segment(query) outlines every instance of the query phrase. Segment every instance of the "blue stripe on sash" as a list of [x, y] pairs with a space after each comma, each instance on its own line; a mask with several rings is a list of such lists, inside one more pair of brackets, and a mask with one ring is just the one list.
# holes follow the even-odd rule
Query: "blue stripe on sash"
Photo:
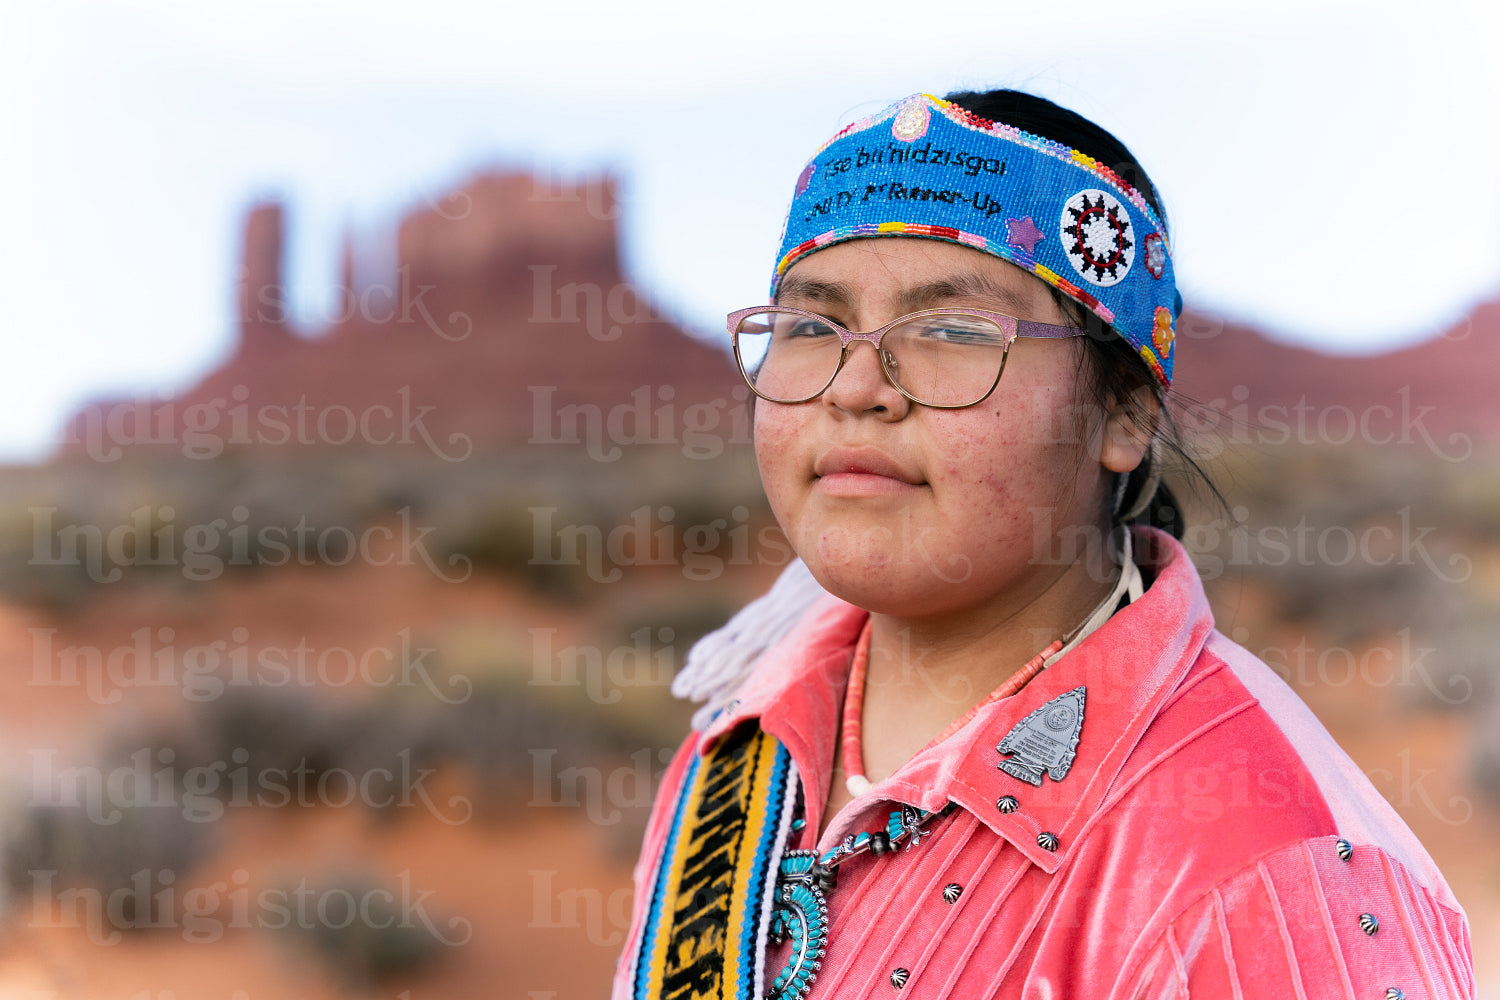
[[702, 761], [699, 755], [695, 754], [680, 783], [681, 792], [675, 807], [674, 816], [657, 869], [652, 891], [652, 897], [636, 958], [636, 977], [635, 996], [640, 1000], [648, 1000], [647, 986], [652, 971], [650, 957], [655, 949], [656, 936], [660, 929], [661, 909], [665, 892], [665, 883], [670, 872], [682, 827], [688, 795]]
[[772, 864], [777, 855], [786, 812], [794, 803], [787, 803], [786, 788], [791, 754], [778, 743], [766, 805], [774, 818], [767, 825], [752, 860], [753, 889], [743, 903], [746, 913], [739, 948], [742, 967], [739, 981], [742, 985], [738, 1000], [755, 1000], [756, 970], [764, 945], [766, 888]]

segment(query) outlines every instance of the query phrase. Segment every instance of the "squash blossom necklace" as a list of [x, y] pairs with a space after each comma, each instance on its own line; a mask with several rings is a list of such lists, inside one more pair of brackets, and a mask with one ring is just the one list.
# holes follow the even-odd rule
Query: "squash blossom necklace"
[[[769, 928], [769, 939], [777, 944], [791, 940], [791, 953], [767, 993], [769, 1000], [807, 996], [826, 952], [829, 931], [826, 894], [836, 886], [838, 866], [866, 852], [878, 858], [917, 848], [932, 831], [925, 828], [930, 821], [948, 814], [956, 807], [950, 802], [938, 811], [926, 811], [905, 804], [890, 812], [884, 829], [851, 834], [826, 853], [802, 849], [787, 850], [781, 857]], [[1122, 570], [1114, 589], [1074, 630], [1049, 645], [934, 740], [940, 743], [987, 705], [1015, 694], [1049, 663], [1082, 641], [1126, 601], [1135, 599], [1142, 591], [1141, 576], [1131, 557], [1129, 530], [1124, 535]], [[863, 773], [860, 729], [870, 637], [868, 624], [857, 644], [841, 719], [841, 739], [849, 793], [856, 797], [874, 788]], [[891, 974], [891, 984], [899, 990], [906, 984], [907, 971], [899, 968]], [[963, 891], [956, 884], [944, 888], [944, 899], [953, 904]], [[805, 828], [806, 820], [799, 817], [791, 823], [794, 833]]]

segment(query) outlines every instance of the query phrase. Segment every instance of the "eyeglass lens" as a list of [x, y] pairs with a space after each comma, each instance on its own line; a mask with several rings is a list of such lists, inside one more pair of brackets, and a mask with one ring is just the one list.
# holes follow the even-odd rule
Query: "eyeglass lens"
[[[886, 332], [880, 344], [882, 363], [888, 375], [905, 393], [920, 402], [941, 406], [964, 406], [978, 401], [991, 391], [1003, 366], [1007, 339], [1003, 330], [987, 318], [960, 314], [916, 316]], [[741, 369], [757, 392], [775, 401], [798, 402], [817, 396], [830, 382], [838, 370], [842, 347], [837, 330], [829, 322], [794, 313], [769, 310], [745, 316], [737, 328], [736, 342]]]

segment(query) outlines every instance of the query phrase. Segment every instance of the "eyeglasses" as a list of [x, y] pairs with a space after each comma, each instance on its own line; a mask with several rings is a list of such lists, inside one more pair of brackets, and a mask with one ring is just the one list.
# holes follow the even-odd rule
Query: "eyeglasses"
[[726, 321], [739, 367], [750, 388], [760, 397], [779, 404], [810, 401], [829, 387], [846, 361], [853, 341], [869, 341], [875, 349], [886, 378], [908, 399], [931, 407], [953, 409], [975, 405], [988, 397], [999, 383], [1011, 343], [1018, 337], [1057, 339], [1086, 335], [1085, 330], [1022, 320], [999, 313], [969, 309], [932, 309], [911, 313], [869, 333], [854, 333], [815, 313], [788, 307], [753, 307], [730, 313]]

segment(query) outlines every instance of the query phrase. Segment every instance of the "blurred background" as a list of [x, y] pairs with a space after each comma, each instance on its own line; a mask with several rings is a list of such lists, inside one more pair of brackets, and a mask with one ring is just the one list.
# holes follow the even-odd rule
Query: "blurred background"
[[684, 4], [574, 5], [564, 11], [448, 2], [213, 5], [158, 2], [11, 4], [0, 10], [0, 339], [9, 360], [0, 372], [0, 998], [602, 996], [629, 921], [630, 875], [654, 783], [688, 723], [667, 689], [691, 642], [768, 586], [791, 555], [758, 490], [744, 390], [723, 348], [722, 314], [762, 300], [791, 183], [812, 151], [839, 127], [911, 92], [1014, 86], [1058, 100], [1122, 136], [1164, 192], [1187, 313], [1179, 326], [1178, 415], [1229, 504], [1195, 503], [1188, 535], [1224, 632], [1262, 656], [1302, 695], [1433, 853], [1471, 917], [1482, 996], [1499, 997], [1500, 770], [1500, 408], [1491, 385], [1500, 361], [1500, 75], [1492, 53], [1500, 18], [1481, 4], [1266, 3], [1251, 17], [1184, 3], [1032, 5], [765, 4], [740, 17]]

